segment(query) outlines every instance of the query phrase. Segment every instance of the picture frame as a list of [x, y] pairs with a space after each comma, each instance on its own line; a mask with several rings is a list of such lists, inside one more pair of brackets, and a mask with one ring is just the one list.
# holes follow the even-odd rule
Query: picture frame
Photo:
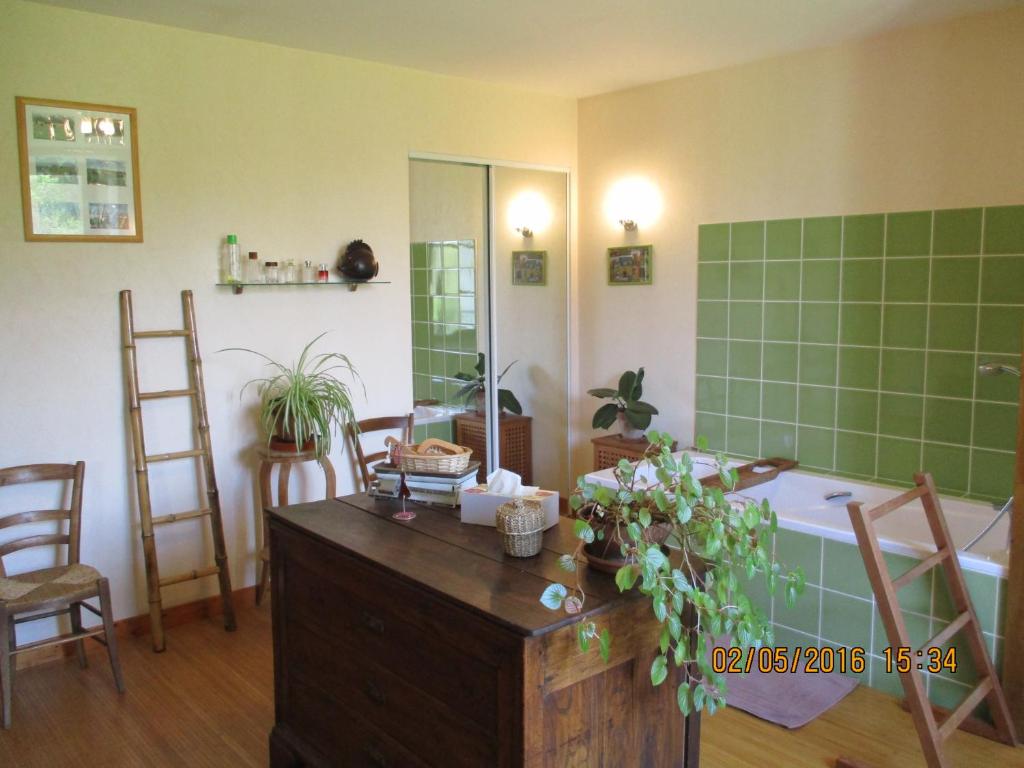
[[143, 242], [143, 231], [136, 109], [129, 107], [26, 97], [15, 98], [16, 106], [24, 231], [25, 241], [70, 242]]
[[653, 281], [653, 245], [631, 245], [625, 246], [611, 247], [607, 249], [608, 263], [608, 284], [613, 286], [632, 285], [651, 285]]
[[521, 250], [512, 252], [512, 285], [531, 286], [545, 286], [547, 282], [547, 250]]

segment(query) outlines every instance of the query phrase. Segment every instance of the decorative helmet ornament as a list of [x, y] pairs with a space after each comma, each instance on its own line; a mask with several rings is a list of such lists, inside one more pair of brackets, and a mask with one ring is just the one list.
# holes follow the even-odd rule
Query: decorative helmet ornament
[[356, 281], [366, 281], [378, 276], [379, 264], [374, 255], [372, 248], [361, 239], [357, 239], [349, 242], [339, 260], [337, 269], [345, 279]]

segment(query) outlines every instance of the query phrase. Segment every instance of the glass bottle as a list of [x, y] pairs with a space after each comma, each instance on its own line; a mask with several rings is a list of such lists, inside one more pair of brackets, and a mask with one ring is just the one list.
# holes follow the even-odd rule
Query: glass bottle
[[310, 260], [305, 260], [302, 270], [302, 283], [312, 283], [316, 281], [316, 272]]
[[224, 258], [222, 266], [222, 282], [227, 283], [233, 283], [242, 282], [242, 264], [240, 248], [238, 244], [237, 235], [233, 234], [229, 234], [226, 238]]
[[264, 281], [261, 265], [258, 259], [258, 254], [255, 250], [248, 253], [247, 265], [245, 279], [247, 283], [263, 283]]
[[294, 283], [298, 282], [298, 271], [294, 260], [290, 259], [286, 262], [284, 272], [285, 272], [283, 282], [290, 283]]
[[329, 282], [329, 275], [328, 268], [326, 263], [320, 263], [318, 269], [317, 278], [317, 282], [324, 283]]
[[267, 261], [264, 265], [264, 274], [266, 283], [271, 284], [275, 284], [280, 282], [279, 264], [275, 261]]

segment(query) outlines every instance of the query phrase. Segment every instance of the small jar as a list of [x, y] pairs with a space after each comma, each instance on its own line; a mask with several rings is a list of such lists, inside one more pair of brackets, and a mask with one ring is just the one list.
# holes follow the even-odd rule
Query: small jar
[[318, 269], [317, 278], [317, 282], [324, 283], [329, 282], [329, 272], [326, 263], [320, 263]]
[[267, 261], [264, 265], [265, 282], [269, 284], [275, 284], [280, 282], [279, 264], [275, 261]]
[[256, 251], [248, 252], [248, 257], [246, 266], [245, 281], [249, 283], [264, 283], [264, 277], [261, 264], [258, 259], [258, 254]]
[[316, 282], [317, 274], [310, 260], [306, 260], [302, 268], [302, 283], [311, 283]]

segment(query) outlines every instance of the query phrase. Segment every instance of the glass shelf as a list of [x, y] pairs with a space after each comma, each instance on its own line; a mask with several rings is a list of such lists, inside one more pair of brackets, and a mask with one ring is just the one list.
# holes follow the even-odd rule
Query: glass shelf
[[373, 285], [390, 284], [391, 281], [374, 280], [362, 281], [343, 281], [336, 280], [325, 282], [301, 282], [279, 283], [257, 283], [245, 282], [231, 283], [217, 282], [216, 286], [231, 288], [236, 295], [242, 293], [244, 288], [250, 287], [263, 288], [276, 288], [317, 286], [321, 287], [336, 286], [346, 286], [349, 291], [355, 291], [360, 285]]

